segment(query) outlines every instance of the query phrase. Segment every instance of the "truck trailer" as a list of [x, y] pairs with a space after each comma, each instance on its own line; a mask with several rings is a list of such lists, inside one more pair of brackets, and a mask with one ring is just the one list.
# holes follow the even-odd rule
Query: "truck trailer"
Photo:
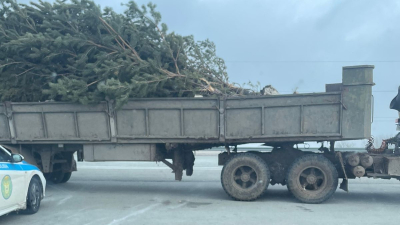
[[[389, 178], [400, 179], [400, 156], [399, 143], [400, 135], [385, 141], [385, 146], [375, 150], [370, 142], [367, 153], [343, 152], [335, 150], [335, 141], [358, 140], [371, 138], [371, 124], [373, 120], [373, 102], [372, 91], [374, 66], [364, 65], [343, 67], [342, 83], [327, 84], [323, 93], [313, 93], [260, 96], [223, 96], [211, 98], [150, 98], [132, 99], [118, 109], [112, 101], [88, 105], [60, 102], [6, 102], [0, 106], [0, 143], [14, 153], [22, 154], [28, 162], [35, 165], [54, 183], [63, 183], [69, 180], [73, 171], [77, 170], [74, 152], [78, 161], [147, 161], [162, 162], [172, 169], [176, 180], [181, 180], [185, 171], [187, 176], [192, 176], [195, 159], [193, 152], [223, 145], [226, 150], [218, 156], [218, 164], [223, 166], [221, 174], [221, 184], [226, 193], [235, 200], [248, 201], [258, 199], [266, 190], [269, 185], [280, 184], [288, 186], [288, 190], [299, 200], [305, 203], [320, 203], [331, 197], [338, 187], [339, 178], [343, 180], [340, 187], [347, 191], [348, 180], [358, 177]], [[272, 151], [258, 151], [238, 152], [236, 146], [246, 143], [263, 143], [267, 146], [273, 146]], [[300, 149], [298, 143], [315, 142], [321, 143], [320, 152], [313, 152]], [[394, 147], [389, 149], [391, 143]]]

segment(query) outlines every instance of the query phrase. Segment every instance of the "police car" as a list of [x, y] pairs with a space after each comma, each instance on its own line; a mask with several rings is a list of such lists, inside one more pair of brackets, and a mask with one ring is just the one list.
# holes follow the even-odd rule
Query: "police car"
[[17, 154], [13, 154], [4, 147], [0, 145], [0, 186], [1, 190], [0, 199], [0, 216], [15, 211], [23, 210], [22, 212], [29, 214], [35, 214], [39, 209], [41, 200], [43, 199], [45, 192], [46, 181], [43, 175], [38, 168], [25, 162], [23, 156]]

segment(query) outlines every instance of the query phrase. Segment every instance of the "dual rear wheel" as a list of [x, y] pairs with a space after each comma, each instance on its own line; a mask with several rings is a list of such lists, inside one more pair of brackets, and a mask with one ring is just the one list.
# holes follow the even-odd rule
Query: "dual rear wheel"
[[[313, 154], [308, 154], [296, 159], [288, 170], [286, 180], [289, 191], [300, 201], [306, 203], [320, 203], [330, 198], [336, 190], [338, 185], [338, 173], [331, 161], [321, 155]], [[264, 160], [255, 154], [249, 153], [242, 153], [232, 156], [225, 164], [221, 173], [221, 180], [222, 186], [226, 193], [235, 200], [246, 201], [254, 200], [262, 196], [268, 187], [271, 178], [268, 166]]]
[[301, 202], [314, 204], [323, 202], [329, 199], [336, 191], [338, 184], [338, 173], [331, 161], [321, 155], [313, 154], [309, 154], [301, 157], [294, 161], [288, 171], [286, 179], [288, 189], [293, 195], [296, 198]]
[[270, 172], [268, 167], [265, 161], [256, 155], [249, 153], [240, 153], [242, 154], [237, 154], [229, 159], [224, 166], [221, 173], [221, 180], [222, 186], [226, 193], [231, 197], [236, 200], [245, 201], [249, 201], [254, 200], [258, 198], [264, 194], [269, 184], [270, 178]]

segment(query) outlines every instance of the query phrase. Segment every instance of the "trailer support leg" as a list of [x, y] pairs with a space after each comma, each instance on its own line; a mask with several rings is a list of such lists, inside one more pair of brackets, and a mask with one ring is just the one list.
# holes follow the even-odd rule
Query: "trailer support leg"
[[175, 180], [179, 180], [180, 181], [182, 180], [183, 172], [184, 154], [184, 152], [180, 150], [174, 150], [172, 159], [173, 163], [171, 163], [165, 159], [162, 160], [162, 162], [173, 170], [173, 173], [175, 173]]
[[174, 170], [175, 176], [175, 180], [181, 181], [182, 180], [183, 172], [184, 153], [182, 150], [174, 150], [173, 155], [173, 165], [175, 169]]
[[168, 161], [164, 159], [163, 158], [162, 162], [169, 167], [174, 171], [175, 169], [173, 164], [172, 164]]
[[165, 159], [161, 160], [164, 164], [171, 168], [175, 174], [175, 180], [182, 180], [183, 174], [183, 170], [186, 170], [186, 175], [190, 177], [193, 173], [193, 168], [195, 159], [194, 155], [192, 151], [186, 151], [175, 149], [174, 151], [173, 149], [172, 160], [173, 163], [171, 163]]

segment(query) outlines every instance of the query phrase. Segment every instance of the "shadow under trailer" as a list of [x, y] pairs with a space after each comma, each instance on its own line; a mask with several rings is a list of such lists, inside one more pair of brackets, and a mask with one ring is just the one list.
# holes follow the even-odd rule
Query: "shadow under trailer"
[[[368, 147], [368, 153], [345, 152], [335, 151], [335, 141], [367, 139], [371, 137], [373, 72], [374, 66], [343, 66], [342, 83], [326, 84], [326, 92], [318, 93], [238, 97], [200, 98], [154, 98], [132, 99], [117, 111], [112, 101], [93, 105], [84, 105], [60, 102], [20, 103], [6, 102], [0, 106], [0, 144], [14, 152], [22, 154], [27, 162], [37, 165], [48, 179], [56, 183], [63, 183], [69, 180], [72, 172], [77, 170], [74, 152], [79, 161], [148, 161], [163, 162], [173, 170], [176, 180], [181, 180], [184, 170], [187, 176], [192, 176], [195, 158], [193, 151], [224, 145], [227, 150], [218, 156], [219, 165], [223, 165], [221, 176], [222, 186], [226, 193], [234, 199], [244, 201], [255, 200], [263, 194], [269, 185], [279, 184], [286, 185], [291, 193], [300, 201], [306, 203], [320, 203], [331, 197], [337, 189], [339, 178], [343, 179], [340, 187], [347, 191], [348, 180], [358, 177], [389, 178], [400, 179], [400, 163], [399, 136], [385, 140], [380, 149], [374, 149], [371, 143]], [[237, 145], [247, 143], [263, 143], [274, 148], [267, 152], [250, 151], [246, 152], [237, 152]], [[297, 144], [305, 142], [321, 142], [320, 152], [309, 152], [298, 148]]]

